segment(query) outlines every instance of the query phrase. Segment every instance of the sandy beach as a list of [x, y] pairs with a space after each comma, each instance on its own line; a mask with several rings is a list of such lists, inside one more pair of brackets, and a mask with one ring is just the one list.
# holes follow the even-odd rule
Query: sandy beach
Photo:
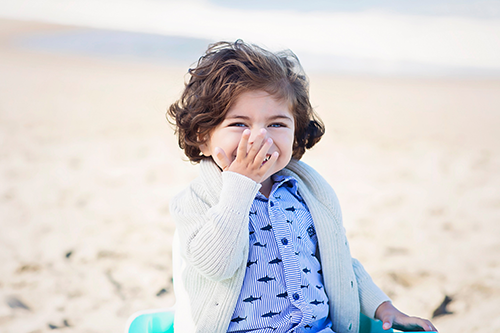
[[[137, 310], [171, 307], [175, 302], [171, 279], [171, 240], [175, 226], [169, 217], [169, 200], [197, 176], [198, 168], [186, 161], [165, 118], [166, 109], [181, 93], [187, 68], [172, 64], [34, 50], [17, 46], [16, 39], [43, 33], [71, 31], [73, 27], [1, 19], [0, 28], [0, 238], [0, 331], [5, 333], [82, 332], [123, 332], [127, 318]], [[402, 312], [429, 318], [447, 295], [452, 298], [447, 313], [432, 320], [442, 333], [500, 332], [500, 130], [500, 79], [415, 77], [342, 76], [309, 72], [312, 103], [326, 124], [327, 133], [320, 143], [302, 158], [321, 173], [335, 189], [340, 200], [351, 250]]]

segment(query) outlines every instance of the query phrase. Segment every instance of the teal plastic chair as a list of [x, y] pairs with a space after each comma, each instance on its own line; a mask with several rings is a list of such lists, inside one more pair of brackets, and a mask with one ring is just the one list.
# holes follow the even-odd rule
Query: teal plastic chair
[[[141, 311], [133, 314], [128, 320], [125, 331], [125, 333], [174, 333], [173, 322], [174, 324], [174, 308], [169, 308], [167, 309], [162, 309]], [[382, 322], [378, 320], [374, 320], [362, 314], [360, 315], [360, 333], [393, 333], [393, 329], [387, 330], [382, 329]], [[182, 267], [183, 264], [180, 256], [178, 253], [178, 238], [177, 233], [174, 233], [172, 249], [173, 259], [173, 264], [174, 282], [179, 281], [179, 285], [182, 285], [181, 278], [177, 276], [183, 270]], [[174, 283], [174, 291], [176, 288], [176, 284]]]
[[153, 310], [141, 311], [133, 314], [128, 320], [126, 328], [125, 333], [174, 333], [174, 313], [173, 309], [159, 309]]
[[[125, 333], [174, 333], [173, 323], [174, 323], [174, 309], [160, 309], [158, 310], [153, 310], [137, 312], [130, 317], [128, 321]], [[373, 320], [362, 314], [360, 315], [360, 333], [393, 333], [393, 329], [387, 330], [382, 329], [382, 322], [378, 320]]]

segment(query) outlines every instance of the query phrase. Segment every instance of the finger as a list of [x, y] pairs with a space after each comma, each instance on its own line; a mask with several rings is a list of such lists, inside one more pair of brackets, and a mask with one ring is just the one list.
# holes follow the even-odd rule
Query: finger
[[217, 146], [214, 150], [214, 153], [213, 158], [217, 165], [224, 171], [226, 171], [230, 165], [230, 163], [231, 163], [229, 159], [222, 148], [218, 147]]
[[395, 329], [403, 331], [430, 331], [435, 330], [435, 329], [429, 321], [420, 318], [414, 317], [407, 317], [399, 320], [393, 323], [392, 328]]
[[256, 156], [260, 150], [262, 146], [262, 142], [264, 139], [266, 134], [266, 130], [265, 129], [261, 129], [259, 133], [255, 138], [254, 141], [250, 143], [250, 148], [248, 152], [247, 156], [253, 160]]
[[428, 320], [424, 320], [425, 324], [424, 323], [423, 329], [424, 327], [426, 331], [436, 331], [437, 333], [437, 328], [429, 321]]
[[269, 138], [265, 140], [264, 143], [258, 152], [254, 160], [254, 165], [257, 165], [255, 166], [260, 167], [264, 161], [267, 156], [268, 152], [271, 147], [273, 143], [273, 139]]
[[433, 324], [428, 320], [419, 318], [415, 318], [417, 319], [415, 323], [415, 325], [418, 325], [418, 327], [414, 328], [414, 330], [418, 330], [431, 331], [437, 331], [437, 330]]
[[388, 330], [392, 327], [393, 323], [393, 318], [391, 317], [387, 317], [383, 319], [383, 326], [382, 326], [384, 330]]
[[240, 141], [238, 145], [236, 159], [240, 160], [246, 157], [247, 156], [247, 152], [248, 142], [250, 137], [251, 131], [247, 129], [245, 129], [242, 134]]
[[392, 328], [397, 330], [404, 331], [425, 331], [425, 329], [420, 325], [415, 323], [403, 324], [402, 324], [395, 322], [394, 324], [393, 322]]
[[262, 166], [261, 171], [264, 173], [266, 173], [276, 162], [279, 156], [279, 154], [278, 152], [274, 152], [271, 156], [269, 160]]

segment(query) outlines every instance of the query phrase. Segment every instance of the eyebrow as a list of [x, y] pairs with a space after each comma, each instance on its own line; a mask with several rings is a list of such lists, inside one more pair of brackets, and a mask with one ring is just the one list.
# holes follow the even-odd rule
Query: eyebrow
[[[284, 115], [276, 115], [271, 117], [270, 116], [269, 120], [283, 119], [291, 121], [293, 121], [293, 120], [290, 116]], [[249, 120], [250, 118], [250, 117], [243, 115], [234, 115], [226, 118], [227, 119], [240, 119]]]

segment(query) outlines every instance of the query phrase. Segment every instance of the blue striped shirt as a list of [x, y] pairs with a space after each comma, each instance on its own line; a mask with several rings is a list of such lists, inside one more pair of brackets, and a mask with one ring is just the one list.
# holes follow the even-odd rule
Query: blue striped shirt
[[328, 298], [324, 290], [321, 266], [317, 256], [317, 237], [311, 215], [297, 188], [297, 182], [294, 178], [275, 175], [271, 177], [274, 183], [268, 200], [260, 192], [256, 196], [250, 209], [249, 236], [250, 245], [246, 272], [242, 288], [227, 332], [250, 332], [254, 333], [275, 332], [330, 332], [329, 305]]

